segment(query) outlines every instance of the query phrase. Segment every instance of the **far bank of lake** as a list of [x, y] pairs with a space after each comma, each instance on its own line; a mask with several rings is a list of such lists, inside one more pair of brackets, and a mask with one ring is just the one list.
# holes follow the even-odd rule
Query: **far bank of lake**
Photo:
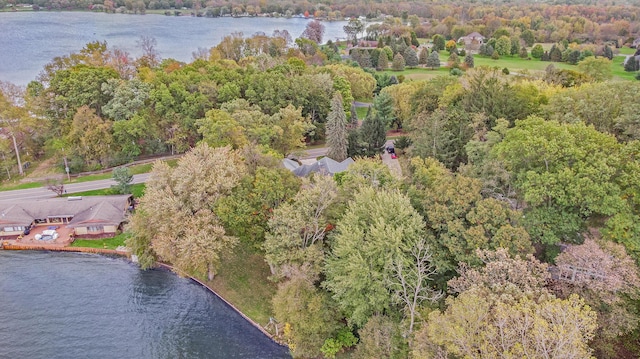
[[[232, 17], [211, 18], [184, 16], [105, 14], [88, 12], [26, 12], [0, 12], [0, 80], [20, 85], [25, 85], [36, 77], [43, 67], [55, 57], [65, 55], [80, 50], [85, 44], [95, 41], [106, 41], [110, 47], [116, 47], [127, 51], [134, 57], [141, 53], [136, 44], [141, 36], [154, 37], [157, 42], [157, 49], [162, 58], [171, 58], [189, 63], [192, 59], [192, 53], [201, 48], [210, 48], [217, 45], [225, 36], [235, 32], [241, 32], [247, 37], [259, 32], [271, 35], [276, 30], [287, 30], [294, 39], [300, 36], [310, 20], [302, 18]], [[343, 27], [347, 22], [324, 22], [325, 30], [324, 41], [345, 37]]]

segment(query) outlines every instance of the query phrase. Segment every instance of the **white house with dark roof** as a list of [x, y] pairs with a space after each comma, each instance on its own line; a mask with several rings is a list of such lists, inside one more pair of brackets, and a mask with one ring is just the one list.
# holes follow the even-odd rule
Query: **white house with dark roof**
[[458, 39], [458, 43], [462, 43], [466, 46], [474, 44], [481, 45], [483, 44], [485, 40], [484, 36], [477, 32], [473, 32], [469, 34]]
[[0, 202], [0, 239], [12, 239], [17, 237], [30, 227], [34, 225], [58, 225], [73, 228], [75, 237], [96, 238], [111, 237], [115, 235], [125, 220], [127, 215], [133, 207], [133, 199], [131, 195], [118, 195], [114, 196], [96, 196], [55, 198], [27, 201], [23, 200], [5, 201]]

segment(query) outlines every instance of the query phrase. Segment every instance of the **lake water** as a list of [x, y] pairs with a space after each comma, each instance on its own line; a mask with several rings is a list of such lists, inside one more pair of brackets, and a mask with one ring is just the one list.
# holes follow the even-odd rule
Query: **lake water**
[[[246, 37], [261, 31], [270, 36], [276, 30], [287, 30], [294, 39], [300, 36], [309, 20], [301, 18], [218, 18], [202, 18], [188, 16], [140, 15], [132, 15], [78, 12], [0, 12], [0, 80], [22, 85], [34, 80], [45, 64], [49, 62], [55, 57], [78, 51], [86, 44], [93, 41], [107, 41], [109, 46], [114, 46], [127, 51], [135, 57], [141, 54], [135, 43], [142, 36], [154, 37], [157, 41], [157, 48], [162, 58], [171, 58], [187, 62], [192, 61], [192, 53], [199, 48], [209, 48], [218, 44], [223, 37], [234, 32], [242, 32]], [[345, 37], [343, 29], [345, 22], [324, 22], [325, 28], [324, 41]]]
[[0, 251], [0, 358], [14, 359], [21, 358], [37, 359], [112, 358], [126, 359], [195, 358], [290, 358], [286, 349], [273, 342], [207, 290], [191, 281], [162, 270], [142, 271], [124, 259], [82, 254], [8, 251]]

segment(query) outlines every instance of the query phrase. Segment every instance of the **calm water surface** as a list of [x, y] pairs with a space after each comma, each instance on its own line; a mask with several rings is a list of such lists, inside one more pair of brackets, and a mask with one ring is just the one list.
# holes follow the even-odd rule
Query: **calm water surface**
[[56, 359], [93, 358], [137, 358], [290, 358], [286, 349], [274, 343], [208, 291], [191, 281], [162, 270], [142, 271], [125, 260], [85, 254], [6, 251], [0, 252], [0, 358]]
[[[209, 48], [218, 44], [223, 37], [234, 32], [242, 32], [246, 37], [260, 31], [270, 36], [274, 30], [287, 30], [294, 39], [300, 36], [309, 20], [298, 18], [199, 18], [187, 16], [177, 17], [151, 14], [145, 15], [132, 15], [78, 12], [1, 12], [0, 17], [0, 80], [26, 85], [29, 81], [34, 80], [45, 64], [55, 57], [78, 51], [86, 44], [93, 41], [107, 41], [109, 46], [114, 46], [127, 51], [135, 57], [141, 54], [135, 43], [142, 35], [153, 37], [157, 40], [157, 48], [162, 58], [172, 58], [187, 62], [192, 60], [192, 53], [199, 48]], [[343, 29], [345, 22], [325, 22], [325, 41], [345, 37]]]

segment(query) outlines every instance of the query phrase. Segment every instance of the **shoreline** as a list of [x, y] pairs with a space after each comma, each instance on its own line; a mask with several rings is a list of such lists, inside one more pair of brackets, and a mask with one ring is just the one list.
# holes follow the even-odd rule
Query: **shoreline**
[[[25, 250], [40, 251], [69, 252], [107, 255], [114, 255], [128, 258], [131, 263], [131, 252], [127, 251], [120, 251], [112, 249], [108, 249], [84, 247], [52, 247], [41, 245], [17, 244], [11, 244], [0, 241], [0, 250]], [[195, 277], [188, 275], [185, 277], [207, 289], [211, 293], [223, 302], [266, 336], [272, 341], [280, 346], [287, 347], [276, 340], [272, 334], [267, 331], [258, 323], [253, 320], [241, 311], [234, 305], [224, 298], [207, 284]], [[157, 267], [169, 270], [176, 275], [178, 274], [171, 265], [162, 262], [158, 262]]]

